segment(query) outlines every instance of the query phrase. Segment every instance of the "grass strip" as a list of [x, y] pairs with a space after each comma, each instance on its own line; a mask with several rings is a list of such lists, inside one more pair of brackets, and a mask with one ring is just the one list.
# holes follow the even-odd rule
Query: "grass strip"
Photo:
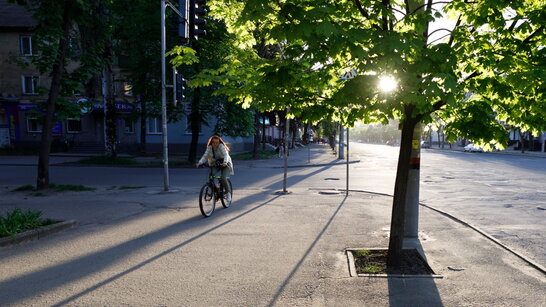
[[0, 216], [0, 237], [14, 236], [18, 233], [24, 232], [28, 230], [44, 227], [55, 223], [55, 221], [48, 219], [41, 219], [42, 212], [38, 211], [33, 211], [29, 210], [25, 211], [19, 208], [15, 208], [15, 209], [11, 211], [6, 213], [5, 216]]
[[[250, 160], [254, 159], [253, 157], [253, 153], [251, 152], [246, 152], [242, 153], [239, 153], [231, 155], [232, 160], [233, 159], [240, 160]], [[277, 152], [274, 150], [269, 150], [263, 151], [265, 150], [259, 150], [258, 155], [259, 159], [266, 159], [271, 157], [277, 155]]]

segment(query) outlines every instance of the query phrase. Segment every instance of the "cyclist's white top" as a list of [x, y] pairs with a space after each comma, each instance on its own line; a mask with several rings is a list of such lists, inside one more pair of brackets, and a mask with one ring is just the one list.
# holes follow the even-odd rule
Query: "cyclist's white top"
[[[231, 175], [234, 175], [233, 163], [229, 154], [225, 147], [222, 143], [220, 143], [215, 153], [216, 154], [216, 158], [222, 158], [224, 159], [224, 163], [227, 163]], [[215, 159], [213, 153], [212, 145], [208, 146], [205, 152], [199, 161], [199, 164], [203, 164], [207, 161], [209, 165], [214, 165], [215, 161]]]

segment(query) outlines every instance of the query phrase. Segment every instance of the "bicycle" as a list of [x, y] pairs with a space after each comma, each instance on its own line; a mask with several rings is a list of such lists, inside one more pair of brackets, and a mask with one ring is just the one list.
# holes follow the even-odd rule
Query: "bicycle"
[[[230, 207], [232, 201], [232, 197], [228, 202], [227, 196], [220, 177], [213, 174], [212, 167], [210, 167], [210, 173], [209, 171], [208, 181], [202, 187], [200, 191], [199, 201], [200, 211], [204, 217], [210, 217], [214, 211], [216, 206], [216, 202], [220, 200], [224, 208]], [[231, 196], [233, 195], [233, 191], [231, 182], [229, 178], [226, 178], [231, 192]]]

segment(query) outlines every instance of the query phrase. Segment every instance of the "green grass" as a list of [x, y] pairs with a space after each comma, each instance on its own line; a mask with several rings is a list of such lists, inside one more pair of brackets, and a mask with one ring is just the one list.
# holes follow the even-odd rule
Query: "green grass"
[[144, 188], [147, 186], [120, 186], [119, 189], [120, 190], [138, 189]]
[[[242, 153], [239, 153], [231, 155], [232, 159], [241, 160], [249, 160], [253, 159], [252, 152], [246, 152]], [[275, 150], [270, 150], [262, 151], [264, 150], [259, 150], [259, 157], [260, 159], [269, 158], [278, 154], [276, 152]]]
[[[88, 187], [81, 185], [75, 185], [57, 184], [51, 183], [53, 184], [49, 184], [49, 189], [54, 190], [58, 192], [71, 191], [92, 191], [96, 190], [96, 188]], [[35, 187], [32, 185], [24, 185], [12, 190], [13, 192], [30, 191], [35, 191]], [[45, 194], [41, 192], [36, 192], [31, 195], [38, 196], [45, 196]]]
[[86, 158], [82, 159], [75, 162], [73, 162], [77, 164], [90, 165], [136, 165], [139, 163], [132, 158], [120, 157], [114, 158], [103, 156], [93, 156]]
[[13, 191], [13, 192], [30, 191], [34, 190], [34, 186], [29, 184], [30, 185], [27, 185], [21, 186], [11, 191]]
[[0, 216], [0, 237], [4, 237], [13, 236], [18, 233], [25, 232], [25, 231], [42, 227], [53, 224], [55, 222], [50, 219], [41, 219], [42, 212], [38, 211], [30, 211], [32, 210], [24, 211], [18, 208], [17, 208], [7, 213], [6, 212], [5, 216]]
[[370, 254], [370, 251], [368, 250], [355, 250], [353, 251], [354, 255], [354, 256], [359, 257], [365, 256]]
[[96, 188], [88, 187], [81, 185], [67, 185], [55, 184], [51, 184], [50, 183], [49, 188], [59, 192], [68, 191], [92, 191], [96, 190]]
[[362, 268], [362, 272], [368, 274], [374, 274], [382, 271], [382, 268], [378, 266], [373, 265], [369, 265]]
[[46, 196], [44, 193], [40, 192], [37, 192], [30, 194], [36, 197], [42, 197]]

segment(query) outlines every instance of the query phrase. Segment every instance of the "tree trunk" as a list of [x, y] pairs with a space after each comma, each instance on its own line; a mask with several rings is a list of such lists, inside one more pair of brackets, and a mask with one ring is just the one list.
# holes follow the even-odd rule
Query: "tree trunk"
[[140, 106], [141, 110], [140, 111], [140, 152], [144, 155], [147, 151], [146, 136], [147, 130], [147, 122], [146, 120], [147, 116], [146, 103], [142, 98], [142, 96], [139, 96]]
[[191, 105], [190, 121], [192, 136], [188, 156], [188, 160], [191, 164], [196, 162], [198, 139], [199, 141], [200, 125], [200, 116], [199, 112], [200, 98], [200, 87], [195, 88], [193, 97]]
[[[105, 91], [106, 109], [105, 107], [106, 127], [106, 148], [105, 152], [107, 157], [116, 158], [117, 156], [117, 148], [116, 150], [117, 136], [115, 100], [113, 92], [112, 68], [111, 64], [107, 64], [104, 70], [105, 86], [106, 87]], [[107, 51], [107, 55], [111, 49], [108, 42]]]
[[254, 113], [254, 125], [255, 129], [253, 146], [253, 150], [252, 155], [254, 159], [258, 159], [259, 157], [259, 146], [260, 140], [259, 131], [260, 127], [259, 118], [259, 112], [257, 111], [255, 112]]
[[400, 266], [400, 263], [404, 237], [407, 185], [410, 166], [410, 160], [412, 147], [412, 143], [414, 131], [417, 121], [412, 116], [414, 105], [406, 107], [405, 114], [406, 116], [403, 122], [400, 149], [398, 161], [397, 172], [395, 183], [393, 203], [390, 234], [387, 265], [391, 266]]
[[63, 12], [63, 22], [62, 26], [63, 34], [59, 41], [58, 52], [55, 62], [52, 68], [52, 79], [47, 101], [47, 108], [43, 123], [41, 139], [41, 146], [38, 159], [37, 189], [46, 189], [49, 185], [49, 158], [51, 142], [51, 132], [53, 124], [55, 108], [55, 104], [59, 96], [61, 88], [61, 82], [65, 65], [65, 61], [68, 42], [72, 20], [72, 1], [65, 1]]
[[310, 124], [304, 124], [304, 129], [302, 138], [303, 144], [308, 145], [309, 143], [308, 126]]
[[262, 146], [262, 150], [265, 151], [266, 149], [266, 126], [265, 121], [266, 123], [266, 117], [265, 113], [266, 112], [262, 113]]

